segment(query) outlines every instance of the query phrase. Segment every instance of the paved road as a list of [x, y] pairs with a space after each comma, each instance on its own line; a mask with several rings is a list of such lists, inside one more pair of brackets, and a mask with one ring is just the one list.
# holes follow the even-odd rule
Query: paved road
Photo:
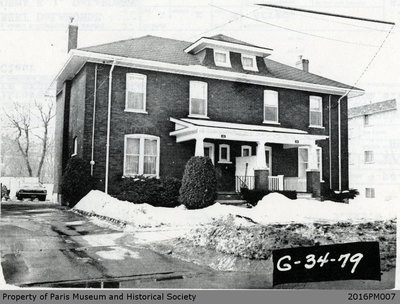
[[270, 287], [271, 283], [266, 275], [259, 275], [243, 273], [217, 272], [209, 268], [200, 266], [173, 258], [167, 255], [160, 254], [125, 240], [134, 236], [107, 228], [99, 227], [83, 217], [54, 204], [45, 204], [37, 202], [8, 202], [1, 203], [0, 240], [1, 264], [6, 282], [13, 285], [26, 286], [121, 288], [265, 288]]

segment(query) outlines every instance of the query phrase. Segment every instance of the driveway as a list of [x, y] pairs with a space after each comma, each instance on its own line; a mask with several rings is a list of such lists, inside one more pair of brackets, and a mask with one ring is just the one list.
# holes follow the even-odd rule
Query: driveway
[[108, 227], [100, 227], [91, 222], [86, 218], [55, 204], [36, 202], [12, 202], [1, 203], [0, 239], [1, 265], [6, 283], [23, 287], [36, 286], [63, 287], [136, 288], [266, 288], [272, 285], [267, 275], [231, 272], [218, 272], [206, 267], [186, 262], [172, 257], [167, 254], [159, 254], [132, 241], [135, 237], [134, 233], [121, 232]]

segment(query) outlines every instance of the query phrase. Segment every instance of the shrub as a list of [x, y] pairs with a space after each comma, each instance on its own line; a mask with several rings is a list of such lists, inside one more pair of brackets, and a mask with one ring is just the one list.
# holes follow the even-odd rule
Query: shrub
[[241, 192], [243, 196], [244, 200], [245, 200], [250, 204], [254, 206], [257, 205], [258, 201], [260, 201], [264, 196], [269, 194], [273, 192], [279, 193], [285, 196], [290, 199], [297, 199], [297, 195], [296, 191], [279, 191], [259, 190], [250, 190], [246, 188], [241, 188]]
[[9, 199], [10, 189], [9, 191], [5, 185], [2, 185], [1, 190], [1, 199], [4, 198], [7, 200]]
[[335, 202], [339, 202], [348, 203], [349, 198], [350, 199], [354, 199], [358, 194], [359, 196], [359, 191], [355, 189], [345, 190], [337, 193], [333, 190], [332, 189], [328, 189], [323, 192], [321, 196], [321, 200], [330, 200]]
[[125, 200], [133, 203], [140, 204], [146, 203], [155, 206], [170, 207], [174, 207], [180, 204], [178, 199], [179, 195], [179, 191], [181, 184], [180, 180], [175, 178], [169, 177], [158, 179], [151, 177], [137, 176], [139, 177], [124, 178], [115, 186], [113, 188], [111, 195], [121, 200]]
[[215, 169], [210, 158], [206, 157], [194, 156], [188, 161], [186, 165], [180, 190], [180, 201], [189, 209], [197, 209], [209, 206], [213, 204], [216, 196], [216, 187], [217, 183]]
[[74, 157], [68, 161], [63, 177], [61, 187], [63, 198], [69, 207], [75, 206], [90, 190], [94, 189], [96, 184], [94, 178], [90, 174], [90, 163], [80, 158]]

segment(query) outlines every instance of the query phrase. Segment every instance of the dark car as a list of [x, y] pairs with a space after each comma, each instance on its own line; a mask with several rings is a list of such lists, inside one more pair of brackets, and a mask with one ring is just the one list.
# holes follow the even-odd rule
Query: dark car
[[45, 201], [46, 199], [47, 191], [45, 187], [40, 183], [36, 183], [34, 184], [28, 184], [24, 185], [16, 192], [16, 196], [18, 200], [22, 200], [26, 198], [28, 198], [32, 200], [36, 198], [41, 201]]

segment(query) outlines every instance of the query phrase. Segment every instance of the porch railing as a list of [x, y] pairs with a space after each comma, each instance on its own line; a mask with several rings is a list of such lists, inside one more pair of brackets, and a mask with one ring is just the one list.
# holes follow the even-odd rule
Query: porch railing
[[[282, 174], [277, 176], [268, 176], [268, 190], [273, 191], [280, 191], [284, 190], [302, 192], [306, 192], [306, 179], [302, 179], [297, 177], [284, 177]], [[236, 192], [240, 192], [240, 189], [243, 188], [254, 189], [255, 184], [255, 180], [254, 176], [236, 176], [235, 183]]]
[[254, 189], [254, 176], [236, 176], [236, 191], [240, 193], [240, 189], [243, 188]]

